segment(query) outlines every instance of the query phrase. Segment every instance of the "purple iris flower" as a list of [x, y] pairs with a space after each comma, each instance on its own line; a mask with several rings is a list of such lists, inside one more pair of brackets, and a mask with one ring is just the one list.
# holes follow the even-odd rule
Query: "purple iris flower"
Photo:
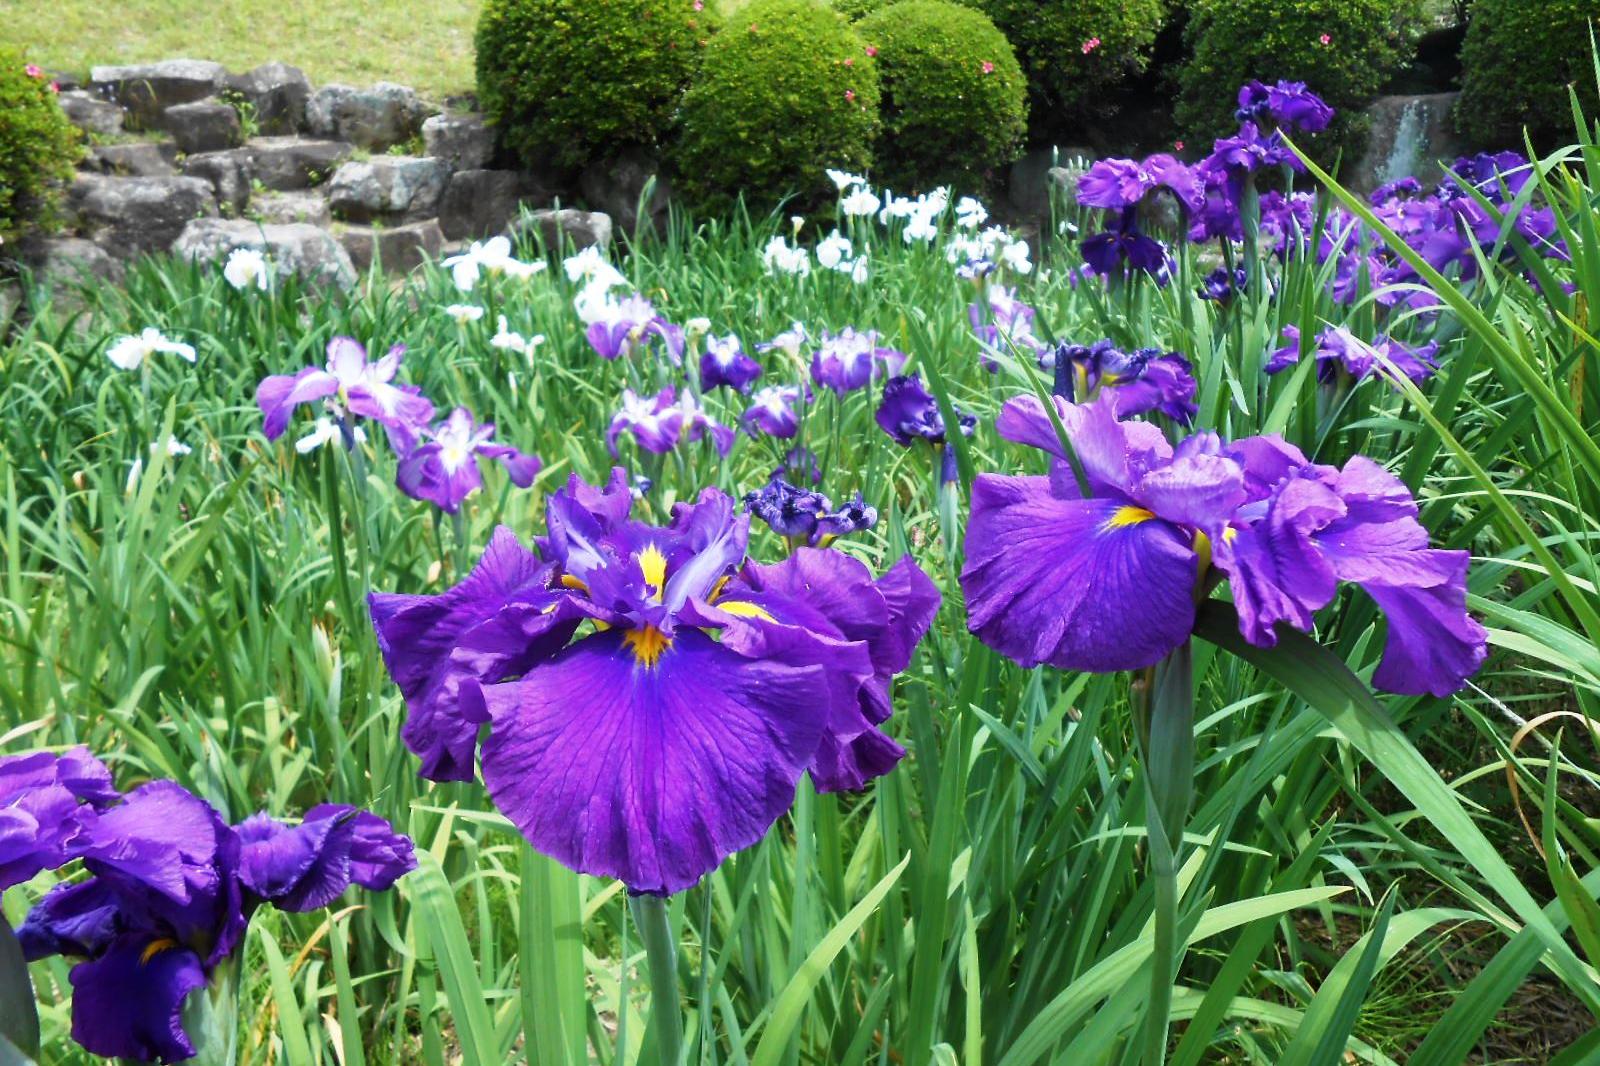
[[58, 756], [45, 751], [0, 758], [0, 892], [25, 882], [43, 870], [58, 868], [71, 858], [73, 847], [85, 831], [95, 825], [96, 812], [121, 799], [105, 766], [81, 746]]
[[1162, 242], [1143, 233], [1138, 227], [1135, 209], [1128, 208], [1117, 218], [1108, 221], [1106, 230], [1083, 241], [1080, 247], [1085, 262], [1098, 274], [1105, 276], [1121, 276], [1127, 268], [1148, 274], [1163, 286], [1170, 279], [1171, 257], [1168, 247]]
[[779, 477], [796, 482], [809, 480], [813, 484], [820, 483], [822, 476], [822, 470], [817, 457], [811, 449], [798, 445], [789, 450], [772, 473], [773, 478]]
[[1247, 121], [1242, 124], [1236, 135], [1214, 141], [1212, 153], [1202, 165], [1233, 173], [1247, 174], [1284, 165], [1303, 173], [1304, 165], [1284, 142], [1279, 131], [1274, 130], [1264, 135], [1255, 123]]
[[700, 358], [700, 388], [707, 391], [719, 387], [727, 387], [739, 392], [745, 392], [762, 373], [762, 367], [744, 351], [736, 335], [730, 334], [720, 339], [712, 336], [706, 337], [706, 347]]
[[1244, 291], [1248, 280], [1248, 275], [1243, 269], [1237, 268], [1229, 270], [1225, 265], [1214, 269], [1203, 279], [1197, 292], [1201, 299], [1218, 303], [1225, 306], [1231, 303], [1236, 295]]
[[866, 502], [860, 490], [837, 511], [830, 499], [821, 492], [799, 488], [776, 474], [762, 490], [748, 493], [743, 500], [747, 511], [767, 524], [775, 533], [797, 543], [804, 543], [814, 547], [827, 544], [838, 537], [871, 529], [877, 522], [878, 510]]
[[1236, 118], [1242, 123], [1249, 122], [1264, 126], [1295, 129], [1317, 134], [1327, 129], [1335, 114], [1334, 110], [1302, 82], [1281, 81], [1269, 86], [1253, 79], [1239, 90]]
[[684, 348], [684, 337], [681, 329], [658, 314], [651, 301], [635, 293], [618, 300], [607, 296], [593, 308], [585, 334], [586, 339], [597, 354], [608, 360], [630, 356], [654, 338], [660, 341], [674, 365], [680, 364]]
[[899, 373], [907, 359], [905, 353], [878, 344], [878, 334], [873, 331], [858, 332], [849, 326], [836, 335], [824, 332], [812, 357], [811, 368], [812, 380], [819, 386], [829, 388], [840, 396], [866, 386], [876, 376], [888, 377]]
[[1091, 345], [1059, 344], [1054, 355], [1055, 393], [1065, 399], [1088, 403], [1103, 395], [1117, 418], [1157, 411], [1187, 426], [1199, 411], [1194, 401], [1198, 388], [1189, 360], [1179, 353], [1147, 348], [1128, 353], [1116, 347], [1109, 338]]
[[344, 428], [346, 445], [353, 448], [354, 442], [347, 415], [374, 419], [385, 427], [394, 446], [401, 451], [410, 447], [419, 431], [433, 418], [434, 407], [417, 386], [393, 384], [406, 350], [404, 345], [394, 345], [382, 359], [369, 363], [366, 348], [353, 338], [341, 336], [328, 342], [326, 368], [308, 367], [293, 375], [271, 375], [260, 382], [255, 399], [264, 417], [263, 431], [270, 441], [282, 436], [296, 406], [323, 399]]
[[666, 386], [653, 396], [639, 396], [629, 389], [624, 390], [621, 408], [613, 418], [607, 431], [607, 446], [613, 456], [617, 455], [617, 441], [625, 431], [632, 434], [639, 449], [656, 454], [672, 452], [680, 442], [694, 442], [709, 436], [718, 454], [725, 457], [734, 443], [734, 431], [711, 418], [693, 394], [686, 390], [680, 395], [672, 386]]
[[199, 1052], [183, 1025], [184, 1006], [236, 953], [252, 914], [266, 902], [289, 912], [326, 907], [354, 884], [381, 891], [415, 867], [411, 842], [375, 816], [346, 807], [317, 807], [302, 825], [290, 828], [259, 814], [234, 830], [213, 808], [172, 781], [153, 781], [110, 803], [105, 796], [108, 780], [94, 773], [96, 800], [103, 805], [91, 823], [83, 825], [63, 861], [81, 858], [89, 878], [56, 884], [33, 908], [17, 935], [30, 962], [58, 954], [83, 959], [71, 971], [74, 1040], [95, 1055], [172, 1064]]
[[1260, 235], [1274, 239], [1275, 251], [1280, 258], [1287, 258], [1290, 253], [1311, 243], [1315, 230], [1317, 205], [1312, 193], [1297, 192], [1287, 196], [1275, 189], [1260, 195]]
[[1047, 663], [1064, 669], [1109, 672], [1152, 666], [1190, 637], [1198, 601], [1214, 580], [1229, 577], [1245, 638], [1261, 646], [1274, 643], [1279, 621], [1309, 631], [1313, 613], [1333, 599], [1339, 581], [1353, 581], [1374, 597], [1389, 619], [1388, 641], [1373, 683], [1393, 692], [1447, 694], [1458, 689], [1486, 657], [1486, 633], [1465, 611], [1467, 552], [1431, 549], [1409, 492], [1401, 482], [1364, 457], [1353, 458], [1341, 471], [1312, 463], [1278, 437], [1253, 437], [1226, 446], [1214, 433], [1197, 433], [1174, 446], [1151, 423], [1118, 421], [1107, 402], [1080, 406], [1052, 398], [1087, 481], [1089, 496], [1081, 495], [1053, 425], [1039, 401], [1026, 397], [1007, 402], [996, 424], [1003, 437], [1040, 448], [1054, 457], [1050, 476], [979, 475], [974, 484], [962, 584], [969, 612], [969, 628], [990, 646], [1027, 667]]
[[1002, 286], [990, 286], [983, 302], [969, 304], [969, 320], [980, 345], [980, 365], [991, 373], [999, 370], [997, 355], [1011, 356], [1015, 351], [1030, 353], [1037, 358], [1051, 347], [1034, 333], [1035, 309], [1016, 298], [1014, 289]]
[[799, 386], [765, 386], [755, 391], [740, 421], [751, 436], [766, 435], [782, 439], [793, 438], [799, 430], [800, 420], [797, 405], [804, 399], [809, 399], [808, 392]]
[[[1333, 382], [1341, 370], [1358, 381], [1372, 376], [1389, 377], [1389, 365], [1414, 382], [1425, 380], [1437, 371], [1438, 342], [1430, 342], [1417, 346], [1410, 346], [1379, 333], [1370, 344], [1357, 337], [1344, 325], [1327, 327], [1316, 336], [1314, 350], [1319, 381]], [[1287, 344], [1270, 353], [1265, 368], [1267, 374], [1276, 374], [1297, 364], [1300, 358], [1301, 336], [1297, 328], [1290, 325], [1283, 328], [1282, 335]]]
[[879, 510], [866, 501], [861, 491], [857, 490], [852, 497], [836, 510], [831, 510], [819, 519], [816, 533], [819, 541], [825, 544], [834, 538], [869, 530], [877, 524]]
[[1170, 192], [1189, 212], [1198, 211], [1204, 203], [1204, 186], [1201, 177], [1190, 167], [1169, 154], [1154, 154], [1141, 161], [1123, 158], [1097, 160], [1077, 181], [1077, 201], [1080, 205], [1115, 210], [1137, 207], [1151, 193], [1163, 189]]
[[[946, 425], [936, 399], [924, 386], [918, 374], [895, 376], [884, 383], [882, 399], [875, 413], [876, 422], [897, 444], [909, 447], [919, 439], [942, 445], [946, 439]], [[971, 435], [976, 425], [976, 417], [958, 411], [959, 428], [963, 435]]]
[[1480, 192], [1493, 203], [1503, 206], [1514, 200], [1534, 177], [1533, 167], [1526, 155], [1513, 151], [1507, 150], [1496, 153], [1479, 153], [1470, 157], [1459, 157], [1450, 167], [1451, 176], [1447, 175], [1440, 183], [1439, 192], [1443, 198], [1450, 199], [1464, 195], [1462, 183]]
[[412, 448], [397, 465], [396, 484], [407, 496], [434, 503], [447, 513], [456, 514], [466, 499], [483, 486], [483, 480], [478, 461], [479, 457], [503, 463], [513, 484], [523, 488], [530, 486], [542, 465], [539, 457], [523, 453], [511, 446], [491, 443], [496, 429], [492, 423], [478, 424], [466, 407], [456, 407], [447, 419], [423, 433], [426, 439]]
[[490, 797], [534, 847], [582, 873], [620, 878], [633, 892], [667, 894], [689, 888], [730, 854], [759, 841], [791, 804], [800, 775], [809, 772], [822, 791], [856, 788], [893, 767], [904, 751], [877, 727], [889, 716], [889, 686], [930, 624], [939, 595], [909, 557], [876, 580], [862, 563], [832, 550], [801, 548], [782, 563], [766, 567], [747, 560], [748, 519], [736, 514], [732, 498], [708, 488], [694, 504], [679, 503], [664, 528], [633, 520], [626, 475], [618, 469], [603, 488], [574, 479], [551, 497], [537, 554], [501, 528], [468, 580], [441, 596], [373, 595], [370, 600], [381, 649], [413, 715], [404, 737], [415, 751], [453, 750], [451, 768], [469, 776], [479, 723], [489, 724], [479, 760]]

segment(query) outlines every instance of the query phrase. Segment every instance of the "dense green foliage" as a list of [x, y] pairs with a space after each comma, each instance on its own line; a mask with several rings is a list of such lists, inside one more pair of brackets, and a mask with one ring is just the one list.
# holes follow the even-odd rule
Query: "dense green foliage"
[[706, 41], [714, 28], [710, 8], [683, 0], [485, 0], [476, 32], [477, 91], [485, 111], [498, 126], [503, 143], [518, 153], [529, 167], [577, 167], [598, 159], [606, 159], [629, 147], [657, 148], [699, 63]]
[[1036, 125], [1094, 113], [1104, 108], [1107, 91], [1145, 70], [1151, 48], [1166, 13], [1166, 0], [963, 0], [986, 13], [1004, 33], [1016, 50], [1029, 84], [1030, 104]]
[[867, 170], [872, 162], [872, 142], [878, 126], [879, 80], [876, 65], [858, 34], [824, 0], [757, 0], [741, 8], [708, 46], [701, 74], [683, 100], [680, 138], [676, 153], [677, 185], [698, 209], [725, 209], [741, 192], [749, 206], [764, 212], [787, 193], [798, 193], [802, 203], [816, 199], [828, 186], [823, 169]]
[[0, 240], [14, 235], [30, 224], [48, 224], [59, 187], [70, 178], [79, 152], [79, 133], [62, 111], [48, 77], [36, 68], [31, 69], [19, 52], [0, 46]]
[[1230, 90], [1252, 79], [1304, 81], [1338, 111], [1330, 133], [1320, 139], [1325, 155], [1338, 146], [1353, 147], [1360, 132], [1360, 111], [1407, 58], [1419, 8], [1418, 0], [1191, 0], [1186, 37], [1191, 56], [1178, 72], [1180, 90], [1176, 116], [1186, 137], [1200, 144], [1236, 129], [1233, 113], [1237, 104]]
[[1026, 84], [1014, 54], [1004, 35], [981, 13], [946, 0], [902, 0], [865, 17], [856, 27], [867, 45], [875, 49], [882, 89], [882, 121], [877, 150], [877, 176], [897, 188], [927, 188], [942, 183], [981, 188], [986, 171], [1011, 161], [1021, 150], [1027, 115]]
[[1539, 144], [1570, 130], [1569, 85], [1576, 89], [1590, 114], [1596, 105], [1596, 80], [1590, 45], [1590, 28], [1593, 20], [1600, 19], [1600, 0], [1476, 0], [1471, 7], [1467, 35], [1462, 52], [1462, 92], [1456, 108], [1457, 125], [1474, 143], [1521, 148], [1524, 126]]

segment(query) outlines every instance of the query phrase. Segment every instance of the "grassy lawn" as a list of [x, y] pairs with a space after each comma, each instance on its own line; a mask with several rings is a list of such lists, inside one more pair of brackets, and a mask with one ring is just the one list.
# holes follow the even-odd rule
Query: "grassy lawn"
[[216, 60], [239, 72], [271, 59], [302, 66], [315, 83], [398, 81], [434, 97], [471, 88], [473, 81], [472, 36], [479, 0], [199, 0], [52, 0], [0, 0], [0, 21], [6, 40], [22, 46], [30, 60], [50, 67], [84, 73], [96, 63], [128, 63], [180, 57]]

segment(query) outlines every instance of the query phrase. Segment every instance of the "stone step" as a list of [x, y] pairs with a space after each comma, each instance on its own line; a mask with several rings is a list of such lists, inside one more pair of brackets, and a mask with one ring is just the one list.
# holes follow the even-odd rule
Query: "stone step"
[[326, 182], [355, 149], [347, 142], [305, 138], [294, 136], [251, 138], [244, 147], [253, 153], [257, 179], [268, 189], [283, 191], [306, 189]]
[[360, 161], [344, 162], [337, 170], [327, 188], [330, 209], [336, 218], [358, 223], [386, 220], [412, 220], [434, 216], [450, 175], [449, 163], [432, 157], [382, 156]]
[[224, 214], [233, 217], [242, 216], [249, 204], [256, 172], [255, 154], [246, 147], [190, 155], [184, 159], [181, 166], [183, 174], [204, 179], [211, 183], [219, 207]]
[[63, 110], [72, 123], [87, 133], [98, 136], [115, 136], [123, 132], [124, 110], [114, 103], [100, 99], [91, 93], [80, 90], [61, 91], [58, 99]]
[[337, 237], [358, 271], [365, 272], [378, 262], [386, 273], [404, 273], [440, 256], [445, 238], [436, 219], [427, 220], [388, 227], [382, 226], [374, 227], [351, 225], [342, 227]]
[[451, 176], [439, 204], [439, 221], [445, 236], [451, 240], [483, 238], [501, 233], [518, 218], [522, 203], [548, 203], [550, 193], [532, 176], [521, 172], [505, 170], [469, 170], [458, 170]]
[[227, 90], [244, 104], [256, 131], [263, 135], [285, 135], [297, 133], [304, 125], [307, 105], [312, 91], [311, 82], [301, 69], [278, 62], [271, 62], [227, 78]]
[[331, 225], [332, 218], [326, 197], [316, 190], [259, 193], [253, 197], [249, 209], [251, 216], [264, 223], [273, 224], [309, 224], [326, 228]]
[[157, 129], [161, 115], [169, 107], [203, 99], [214, 95], [223, 88], [228, 73], [220, 63], [187, 59], [175, 59], [156, 63], [120, 66], [97, 66], [91, 69], [89, 88], [95, 95], [120, 105], [127, 113], [125, 124], [132, 129]]
[[213, 96], [199, 101], [171, 106], [165, 109], [160, 120], [162, 126], [171, 136], [181, 152], [191, 154], [221, 151], [239, 146], [242, 141], [242, 128], [238, 114], [234, 107]]
[[246, 220], [198, 219], [189, 223], [171, 244], [171, 253], [181, 258], [205, 262], [221, 261], [235, 249], [248, 248], [264, 252], [275, 270], [294, 274], [309, 282], [335, 284], [346, 287], [355, 284], [358, 275], [345, 249], [327, 230], [308, 224], [262, 224]]
[[417, 136], [424, 120], [432, 111], [410, 87], [380, 81], [365, 89], [339, 84], [326, 85], [311, 96], [306, 107], [306, 131], [314, 136], [349, 142], [359, 147], [374, 151], [381, 151], [408, 142]]
[[172, 142], [136, 141], [125, 143], [93, 146], [80, 164], [80, 169], [101, 174], [140, 177], [152, 177], [171, 176], [177, 173], [175, 162], [177, 150]]
[[218, 213], [212, 183], [201, 178], [182, 176], [146, 177], [120, 177], [80, 174], [70, 189], [69, 203], [81, 233], [111, 254], [123, 258], [165, 251], [190, 222]]

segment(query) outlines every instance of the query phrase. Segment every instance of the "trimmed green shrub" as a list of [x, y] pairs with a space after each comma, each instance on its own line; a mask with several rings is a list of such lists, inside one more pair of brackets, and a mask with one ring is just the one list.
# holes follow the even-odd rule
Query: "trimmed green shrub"
[[824, 169], [866, 170], [872, 163], [872, 144], [878, 124], [879, 80], [876, 65], [860, 37], [840, 14], [821, 0], [757, 0], [740, 9], [736, 19], [710, 41], [700, 75], [683, 100], [681, 136], [676, 149], [676, 186], [697, 210], [725, 210], [741, 192], [753, 210], [774, 208], [786, 192], [798, 194], [802, 206], [816, 203], [833, 190]]
[[850, 20], [855, 22], [884, 7], [893, 0], [832, 0], [833, 6]]
[[1026, 81], [1008, 40], [983, 13], [947, 0], [901, 0], [866, 17], [855, 26], [868, 47], [875, 50], [882, 93], [882, 123], [876, 150], [877, 176], [899, 188], [952, 184], [971, 191], [990, 168], [1009, 162], [1020, 153], [1027, 119]]
[[1180, 93], [1176, 116], [1185, 136], [1200, 145], [1236, 130], [1237, 89], [1250, 79], [1303, 81], [1337, 110], [1334, 125], [1318, 141], [1321, 154], [1352, 145], [1363, 130], [1360, 111], [1378, 92], [1390, 75], [1408, 59], [1413, 35], [1419, 25], [1419, 0], [1191, 0], [1186, 39], [1192, 56], [1179, 71]]
[[1486, 145], [1523, 147], [1522, 130], [1526, 126], [1537, 144], [1571, 136], [1573, 126], [1567, 84], [1575, 86], [1588, 114], [1594, 114], [1597, 105], [1595, 78], [1591, 60], [1589, 23], [1600, 18], [1600, 0], [1475, 0], [1471, 8], [1466, 38], [1462, 49], [1463, 87], [1456, 111], [1457, 126], [1473, 141]]
[[59, 186], [71, 178], [74, 164], [80, 154], [79, 133], [63, 112], [49, 78], [37, 68], [27, 64], [19, 51], [0, 47], [0, 239], [15, 236], [28, 224], [49, 225], [53, 220], [54, 203]]
[[708, 6], [691, 0], [485, 0], [476, 31], [476, 66], [480, 103], [500, 131], [502, 142], [531, 166], [579, 167], [591, 161], [612, 158], [628, 147], [657, 148], [693, 76], [714, 26]]
[[1059, 125], [1103, 110], [1108, 91], [1124, 80], [1145, 70], [1153, 43], [1165, 20], [1166, 0], [962, 0], [988, 15], [1014, 46], [1028, 81], [1030, 103], [1035, 121], [1049, 119]]

